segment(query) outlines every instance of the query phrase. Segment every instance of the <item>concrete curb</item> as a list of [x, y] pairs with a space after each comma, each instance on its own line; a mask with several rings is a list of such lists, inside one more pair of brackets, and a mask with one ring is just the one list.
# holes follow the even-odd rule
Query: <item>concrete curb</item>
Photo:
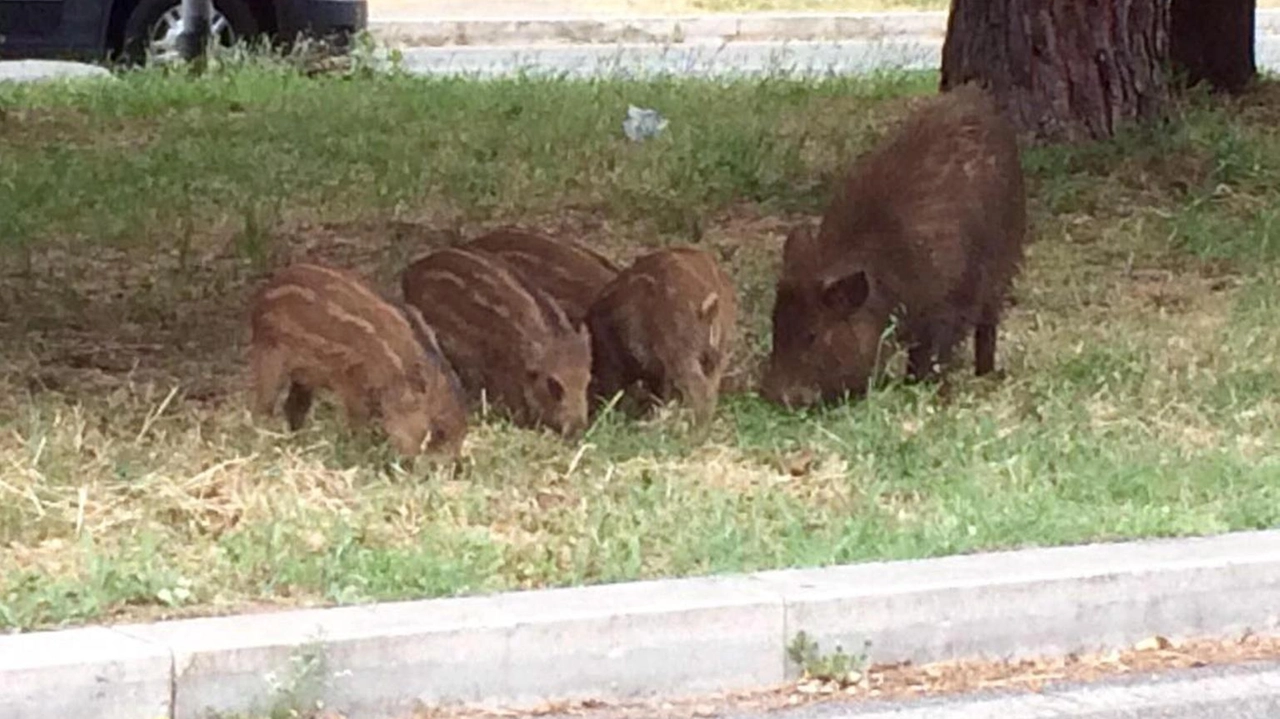
[[25, 60], [0, 60], [0, 82], [74, 81], [85, 79], [104, 80], [114, 82], [118, 80], [107, 68], [87, 63], [58, 60]]
[[[1274, 630], [1280, 613], [1280, 530], [1191, 539], [1080, 546], [706, 578], [652, 581], [578, 588], [81, 629], [0, 637], [0, 716], [33, 719], [82, 717], [195, 719], [216, 712], [264, 711], [273, 704], [272, 676], [289, 691], [356, 718], [380, 719], [423, 703], [475, 702], [520, 707], [551, 699], [588, 698], [616, 699], [748, 689], [780, 683], [796, 675], [786, 658], [786, 644], [802, 629], [828, 650], [838, 643], [855, 652], [869, 639], [873, 661], [930, 661], [981, 656], [1012, 657], [1121, 647], [1153, 634], [1177, 637]], [[323, 660], [300, 679], [287, 680], [290, 665], [311, 646]]]
[[[372, 9], [367, 28], [379, 40], [412, 46], [502, 45], [656, 43], [661, 44], [700, 42], [877, 40], [886, 38], [943, 39], [948, 15], [943, 11], [859, 13], [765, 13], [640, 17], [588, 17], [434, 18], [395, 13], [382, 13]], [[1257, 35], [1280, 35], [1280, 9], [1263, 9], [1256, 12]]]

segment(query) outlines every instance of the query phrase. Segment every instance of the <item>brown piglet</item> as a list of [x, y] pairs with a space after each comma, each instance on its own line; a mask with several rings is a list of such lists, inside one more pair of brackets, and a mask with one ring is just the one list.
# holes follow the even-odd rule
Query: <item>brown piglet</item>
[[710, 254], [695, 248], [681, 247], [656, 250], [638, 258], [602, 291], [587, 315], [593, 346], [593, 398], [607, 400], [620, 390], [629, 390], [638, 383], [647, 391], [649, 400], [669, 401], [677, 398], [694, 410], [695, 418], [701, 425], [712, 417], [718, 402], [720, 384], [734, 344], [738, 309], [735, 285]]
[[618, 274], [618, 268], [601, 255], [575, 242], [556, 240], [541, 234], [515, 228], [502, 228], [485, 234], [462, 245], [465, 249], [478, 250], [497, 255], [518, 271], [527, 283], [536, 285], [558, 302], [572, 323], [583, 322], [591, 304], [602, 288]]
[[385, 300], [351, 272], [315, 263], [298, 263], [277, 271], [253, 296], [250, 317], [252, 336], [249, 354], [254, 414], [260, 418], [273, 415], [280, 395], [288, 388], [283, 410], [291, 431], [303, 427], [317, 388], [333, 391], [339, 399], [352, 426], [377, 418], [397, 452], [410, 457], [423, 453], [454, 458], [458, 453], [468, 429], [463, 390], [435, 341], [433, 333], [413, 308], [397, 306]]
[[571, 438], [585, 429], [587, 417], [586, 395], [591, 369], [590, 337], [584, 324], [571, 322], [559, 305], [546, 292], [523, 280], [517, 270], [495, 255], [454, 246], [430, 253], [411, 263], [400, 276], [405, 301], [419, 309], [428, 323], [435, 329], [444, 354], [457, 371], [465, 391], [473, 401], [482, 393], [509, 411], [515, 423], [530, 427], [544, 425]]
[[975, 374], [984, 375], [993, 371], [997, 331], [1005, 296], [1021, 263], [1027, 227], [1024, 183], [1015, 131], [985, 91], [969, 84], [930, 99], [908, 117], [896, 132], [855, 162], [815, 231], [802, 227], [787, 236], [772, 318], [773, 343], [760, 393], [775, 403], [795, 408], [836, 400], [847, 393], [859, 396], [884, 363], [886, 331], [892, 326], [908, 352], [908, 375], [915, 380], [934, 378], [951, 363], [954, 347], [972, 327], [975, 341]]

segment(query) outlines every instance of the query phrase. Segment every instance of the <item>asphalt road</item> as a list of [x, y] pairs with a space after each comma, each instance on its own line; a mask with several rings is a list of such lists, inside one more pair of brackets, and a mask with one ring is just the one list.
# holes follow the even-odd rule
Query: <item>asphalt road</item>
[[[522, 69], [532, 74], [561, 74], [575, 78], [604, 74], [643, 75], [658, 72], [708, 76], [758, 75], [785, 69], [792, 73], [811, 75], [860, 73], [876, 69], [925, 69], [939, 67], [942, 41], [921, 39], [917, 40], [853, 40], [834, 42], [737, 42], [728, 44], [642, 45], [553, 45], [522, 47], [498, 46], [402, 47], [403, 66], [408, 72], [426, 74], [463, 74], [487, 77], [510, 75]], [[1260, 69], [1280, 70], [1280, 35], [1262, 35], [1256, 39], [1256, 55]]]
[[464, 73], [487, 77], [510, 74], [520, 69], [536, 74], [564, 74], [575, 77], [605, 74], [643, 75], [657, 72], [717, 76], [770, 73], [781, 69], [800, 74], [857, 73], [883, 67], [924, 68], [936, 66], [940, 59], [941, 43], [936, 41], [897, 42], [845, 41], [841, 42], [738, 42], [727, 44], [650, 45], [550, 45], [534, 47], [415, 47], [402, 49], [405, 69], [415, 73]]
[[[713, 715], [722, 719], [1274, 719], [1280, 716], [1280, 662], [1265, 662], [1249, 664], [1220, 666], [1125, 678], [1087, 684], [1067, 684], [1046, 688], [1041, 694], [993, 692], [901, 702], [832, 702], [795, 709], [760, 713], [736, 713], [732, 711]], [[607, 713], [590, 715], [592, 719], [614, 719]], [[665, 719], [665, 714], [653, 713], [652, 719]], [[553, 715], [544, 719], [570, 719]], [[632, 712], [627, 719], [641, 719]]]

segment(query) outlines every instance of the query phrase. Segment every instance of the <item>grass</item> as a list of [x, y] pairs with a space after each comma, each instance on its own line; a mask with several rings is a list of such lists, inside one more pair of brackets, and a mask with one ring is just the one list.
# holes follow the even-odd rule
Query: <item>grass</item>
[[[1168, 127], [1089, 146], [1027, 152], [1036, 240], [1000, 337], [1004, 381], [974, 381], [964, 363], [945, 402], [925, 387], [891, 386], [864, 401], [816, 413], [782, 413], [749, 392], [766, 345], [772, 278], [785, 228], [818, 214], [841, 159], [864, 148], [936, 83], [931, 72], [853, 79], [732, 81], [621, 80], [582, 81], [313, 77], [267, 62], [227, 68], [196, 81], [148, 70], [113, 83], [0, 87], [0, 579], [0, 627], [11, 629], [611, 581], [1275, 526], [1280, 519], [1280, 442], [1275, 215], [1278, 189], [1280, 89], [1269, 82], [1241, 101], [1186, 100]], [[298, 436], [249, 421], [243, 397], [244, 299], [267, 270], [296, 257], [321, 257], [360, 269], [390, 293], [402, 261], [456, 228], [468, 233], [511, 220], [580, 238], [621, 261], [665, 242], [696, 242], [718, 251], [742, 292], [744, 340], [721, 411], [707, 435], [692, 431], [678, 410], [636, 423], [608, 416], [577, 446], [491, 420], [477, 423], [458, 468], [402, 467], [375, 437], [348, 434], [331, 404]], [[627, 103], [659, 108], [671, 121], [665, 137], [637, 146], [621, 137]]]

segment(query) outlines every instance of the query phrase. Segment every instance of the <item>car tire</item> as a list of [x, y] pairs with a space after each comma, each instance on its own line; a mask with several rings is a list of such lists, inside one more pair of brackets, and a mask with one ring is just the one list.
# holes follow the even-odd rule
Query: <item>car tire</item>
[[[181, 0], [141, 0], [128, 17], [125, 24], [122, 53], [127, 61], [141, 63], [146, 61], [153, 28], [165, 15], [175, 9], [181, 9]], [[214, 10], [226, 19], [235, 38], [241, 39], [251, 38], [259, 33], [259, 25], [250, 8], [243, 0], [213, 0]]]

